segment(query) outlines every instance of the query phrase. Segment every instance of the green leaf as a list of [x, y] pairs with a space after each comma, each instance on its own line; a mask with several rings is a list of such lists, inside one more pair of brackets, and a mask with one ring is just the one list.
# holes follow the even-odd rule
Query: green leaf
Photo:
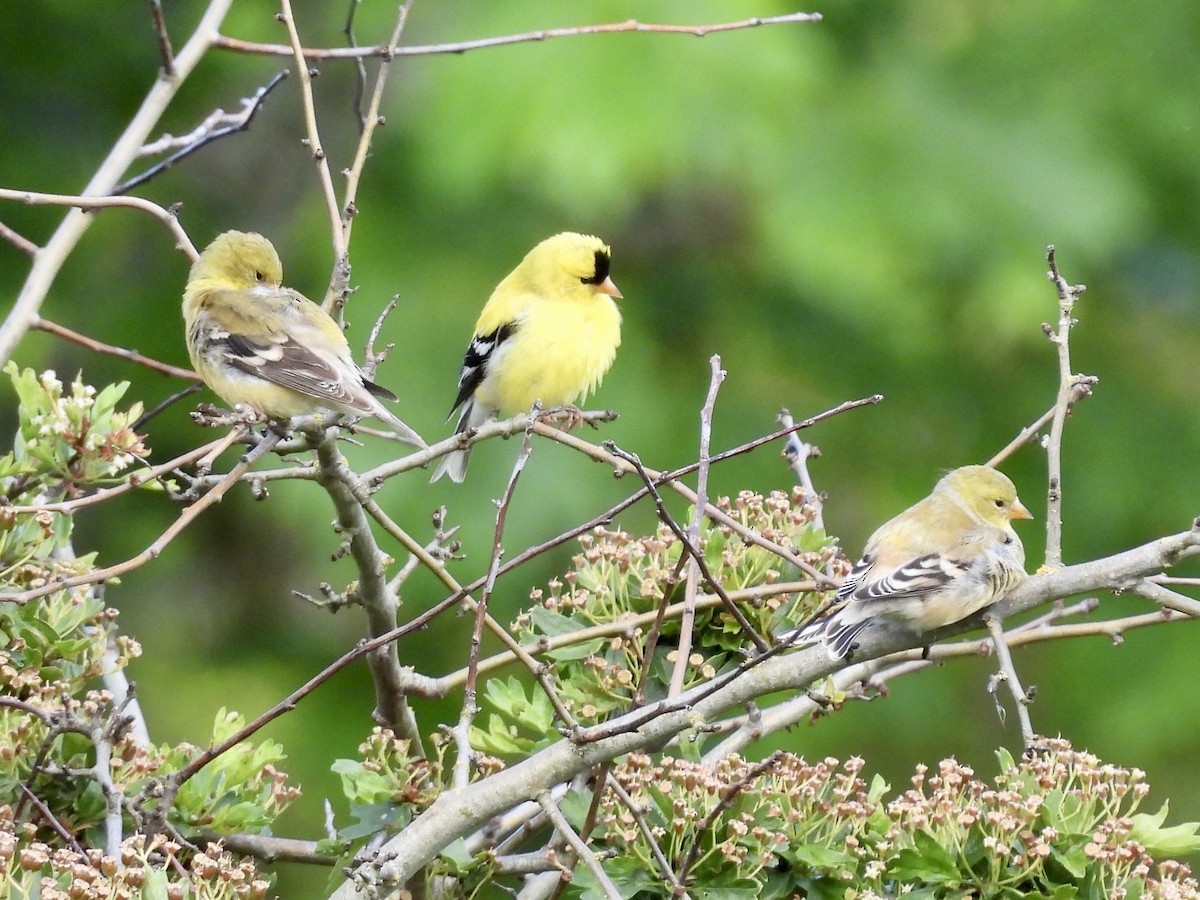
[[141, 900], [168, 900], [168, 887], [169, 881], [167, 873], [164, 869], [149, 867], [144, 867], [145, 878], [140, 895]]
[[895, 862], [889, 867], [889, 871], [897, 880], [921, 883], [931, 882], [940, 883], [959, 883], [962, 879], [962, 874], [959, 870], [955, 859], [930, 835], [924, 831], [917, 831], [914, 835], [915, 848], [907, 848], [900, 851]]
[[109, 416], [130, 386], [130, 382], [125, 381], [107, 385], [96, 394], [93, 405], [93, 420], [98, 423], [101, 418]]
[[1090, 862], [1084, 852], [1083, 844], [1076, 844], [1069, 847], [1058, 845], [1051, 845], [1051, 858], [1061, 865], [1076, 880], [1082, 879], [1087, 871]]
[[996, 752], [999, 771], [1002, 773], [1007, 773], [1016, 768], [1016, 763], [1011, 753], [1005, 747], [999, 747]]
[[761, 889], [757, 882], [747, 879], [741, 879], [745, 884], [714, 887], [698, 886], [689, 890], [690, 896], [707, 900], [759, 900], [761, 893]]
[[871, 803], [876, 804], [880, 803], [882, 799], [890, 790], [890, 785], [880, 774], [876, 773], [872, 778], [868, 791], [868, 799]]
[[1143, 813], [1132, 815], [1133, 824], [1130, 834], [1130, 838], [1144, 845], [1148, 853], [1154, 856], [1177, 856], [1195, 853], [1200, 850], [1200, 837], [1197, 833], [1200, 828], [1200, 823], [1190, 822], [1164, 828], [1163, 823], [1168, 815], [1169, 803], [1165, 801], [1159, 812], [1154, 814]]
[[331, 770], [340, 777], [344, 796], [353, 804], [370, 805], [392, 800], [394, 792], [393, 785], [382, 773], [368, 769], [359, 760], [339, 759], [332, 763]]
[[446, 863], [452, 874], [467, 874], [474, 868], [475, 858], [467, 851], [464, 839], [459, 838], [445, 847], [438, 856]]
[[555, 611], [550, 610], [540, 605], [534, 605], [529, 612], [530, 618], [536, 627], [544, 634], [551, 637], [556, 637], [568, 635], [585, 627], [573, 619]]
[[856, 866], [856, 857], [852, 854], [819, 844], [803, 844], [790, 847], [790, 854], [798, 862], [809, 866], [815, 869], [841, 869]]
[[575, 790], [571, 790], [559, 802], [560, 809], [570, 824], [578, 830], [582, 828], [591, 804], [592, 793]]
[[338, 830], [337, 834], [342, 840], [351, 841], [374, 835], [387, 829], [396, 829], [405, 827], [412, 819], [411, 809], [407, 806], [390, 802], [367, 805], [352, 804], [350, 812], [356, 823]]
[[[602, 866], [604, 873], [616, 887], [622, 898], [631, 898], [643, 893], [649, 897], [663, 896], [661, 879], [646, 871], [640, 860], [630, 854], [603, 860]], [[576, 895], [582, 900], [606, 900], [606, 896], [589, 869], [582, 865], [577, 865], [574, 871], [569, 893]]]
[[1079, 897], [1079, 891], [1074, 885], [1061, 885], [1054, 888], [1047, 896], [1053, 900], [1074, 900]]

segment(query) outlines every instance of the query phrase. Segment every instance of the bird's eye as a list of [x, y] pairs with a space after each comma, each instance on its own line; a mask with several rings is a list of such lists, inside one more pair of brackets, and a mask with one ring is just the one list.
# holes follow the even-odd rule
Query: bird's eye
[[1005, 501], [1001, 498], [995, 498], [994, 502], [997, 508], [1003, 508], [1005, 505]]
[[263, 282], [265, 279], [264, 273], [256, 269], [254, 273], [256, 281]]

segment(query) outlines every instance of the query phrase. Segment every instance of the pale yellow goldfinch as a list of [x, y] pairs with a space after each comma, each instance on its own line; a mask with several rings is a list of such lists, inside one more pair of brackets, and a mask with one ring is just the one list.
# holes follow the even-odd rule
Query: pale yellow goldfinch
[[940, 480], [930, 495], [878, 528], [867, 543], [863, 554], [839, 589], [829, 610], [798, 633], [797, 642], [823, 641], [831, 659], [842, 659], [854, 650], [859, 633], [873, 623], [919, 635], [963, 619], [996, 601], [1027, 577], [1023, 545], [1011, 525], [1011, 520], [1033, 518], [1019, 499], [1013, 483], [1002, 473], [986, 466], [968, 466], [951, 471]]
[[375, 416], [393, 429], [399, 439], [419, 448], [427, 447], [421, 437], [382, 405], [378, 398], [397, 399], [391, 392], [367, 379], [353, 361], [345, 335], [336, 322], [316, 304], [295, 291], [281, 286], [283, 267], [272, 243], [259, 234], [228, 231], [218, 236], [193, 263], [183, 298], [187, 348], [194, 368], [210, 388], [228, 404], [243, 404], [277, 421], [312, 414]]
[[[450, 413], [462, 406], [455, 435], [476, 428], [502, 410], [514, 413], [528, 411], [537, 400], [546, 408], [572, 403], [596, 388], [611, 365], [620, 342], [621, 315], [613, 299], [622, 296], [609, 276], [611, 249], [596, 237], [567, 232], [548, 238], [532, 249], [515, 269], [496, 287], [479, 317], [459, 374], [458, 393]], [[451, 452], [439, 464], [430, 481], [448, 474], [454, 482], [464, 481], [469, 452], [468, 448]]]

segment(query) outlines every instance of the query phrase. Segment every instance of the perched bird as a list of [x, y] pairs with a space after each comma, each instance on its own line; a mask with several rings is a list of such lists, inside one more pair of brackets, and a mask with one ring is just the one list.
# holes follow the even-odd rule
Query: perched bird
[[374, 416], [393, 428], [398, 438], [421, 449], [427, 446], [420, 436], [381, 404], [378, 398], [397, 400], [393, 393], [367, 379], [353, 361], [343, 330], [325, 311], [299, 293], [282, 286], [282, 265], [273, 244], [260, 234], [229, 231], [217, 236], [192, 266], [183, 297], [187, 345], [191, 363], [206, 384], [228, 404], [245, 404], [270, 418], [282, 419], [320, 413]]
[[854, 650], [859, 633], [873, 622], [919, 634], [959, 621], [996, 601], [1026, 578], [1024, 548], [1010, 520], [1033, 518], [1021, 501], [1011, 480], [992, 468], [975, 465], [952, 470], [939, 481], [931, 494], [877, 529], [828, 608], [794, 637], [800, 643], [822, 640], [832, 660], [842, 659]]
[[[476, 428], [501, 411], [520, 412], [530, 409], [537, 400], [548, 407], [569, 404], [596, 388], [613, 362], [620, 340], [621, 315], [613, 299], [623, 296], [609, 276], [611, 249], [596, 237], [566, 232], [541, 241], [494, 290], [477, 322], [460, 371], [457, 396], [450, 412], [462, 407], [455, 435]], [[448, 473], [454, 482], [464, 481], [469, 451], [468, 447], [448, 454], [435, 469], [431, 482]]]

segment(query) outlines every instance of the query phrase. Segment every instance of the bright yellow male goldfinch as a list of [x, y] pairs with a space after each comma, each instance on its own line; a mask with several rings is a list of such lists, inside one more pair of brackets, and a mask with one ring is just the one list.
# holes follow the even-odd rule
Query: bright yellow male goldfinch
[[830, 609], [799, 631], [795, 639], [799, 643], [822, 640], [831, 659], [839, 660], [851, 654], [862, 631], [872, 625], [900, 628], [917, 636], [963, 619], [998, 600], [1026, 578], [1024, 548], [1010, 521], [1033, 518], [1019, 499], [1013, 483], [1003, 474], [986, 466], [968, 466], [951, 471], [939, 481], [930, 495], [878, 528], [867, 543], [863, 554], [839, 589]]
[[[620, 342], [621, 316], [614, 299], [623, 296], [609, 276], [611, 249], [596, 237], [566, 232], [542, 241], [528, 253], [521, 263], [496, 287], [478, 319], [460, 371], [457, 396], [450, 412], [463, 407], [454, 434], [474, 429], [502, 410], [515, 413], [529, 410], [537, 400], [546, 408], [570, 404], [595, 389], [611, 366]], [[439, 464], [430, 481], [448, 474], [454, 482], [464, 481], [470, 447], [449, 453]]]
[[311, 414], [374, 416], [392, 428], [400, 440], [422, 449], [427, 446], [420, 436], [381, 404], [379, 398], [395, 401], [396, 395], [367, 379], [353, 361], [343, 329], [317, 305], [299, 293], [282, 286], [282, 265], [273, 244], [260, 234], [229, 231], [218, 236], [193, 264], [183, 297], [187, 349], [194, 368], [208, 386], [229, 405], [243, 404], [278, 421]]

